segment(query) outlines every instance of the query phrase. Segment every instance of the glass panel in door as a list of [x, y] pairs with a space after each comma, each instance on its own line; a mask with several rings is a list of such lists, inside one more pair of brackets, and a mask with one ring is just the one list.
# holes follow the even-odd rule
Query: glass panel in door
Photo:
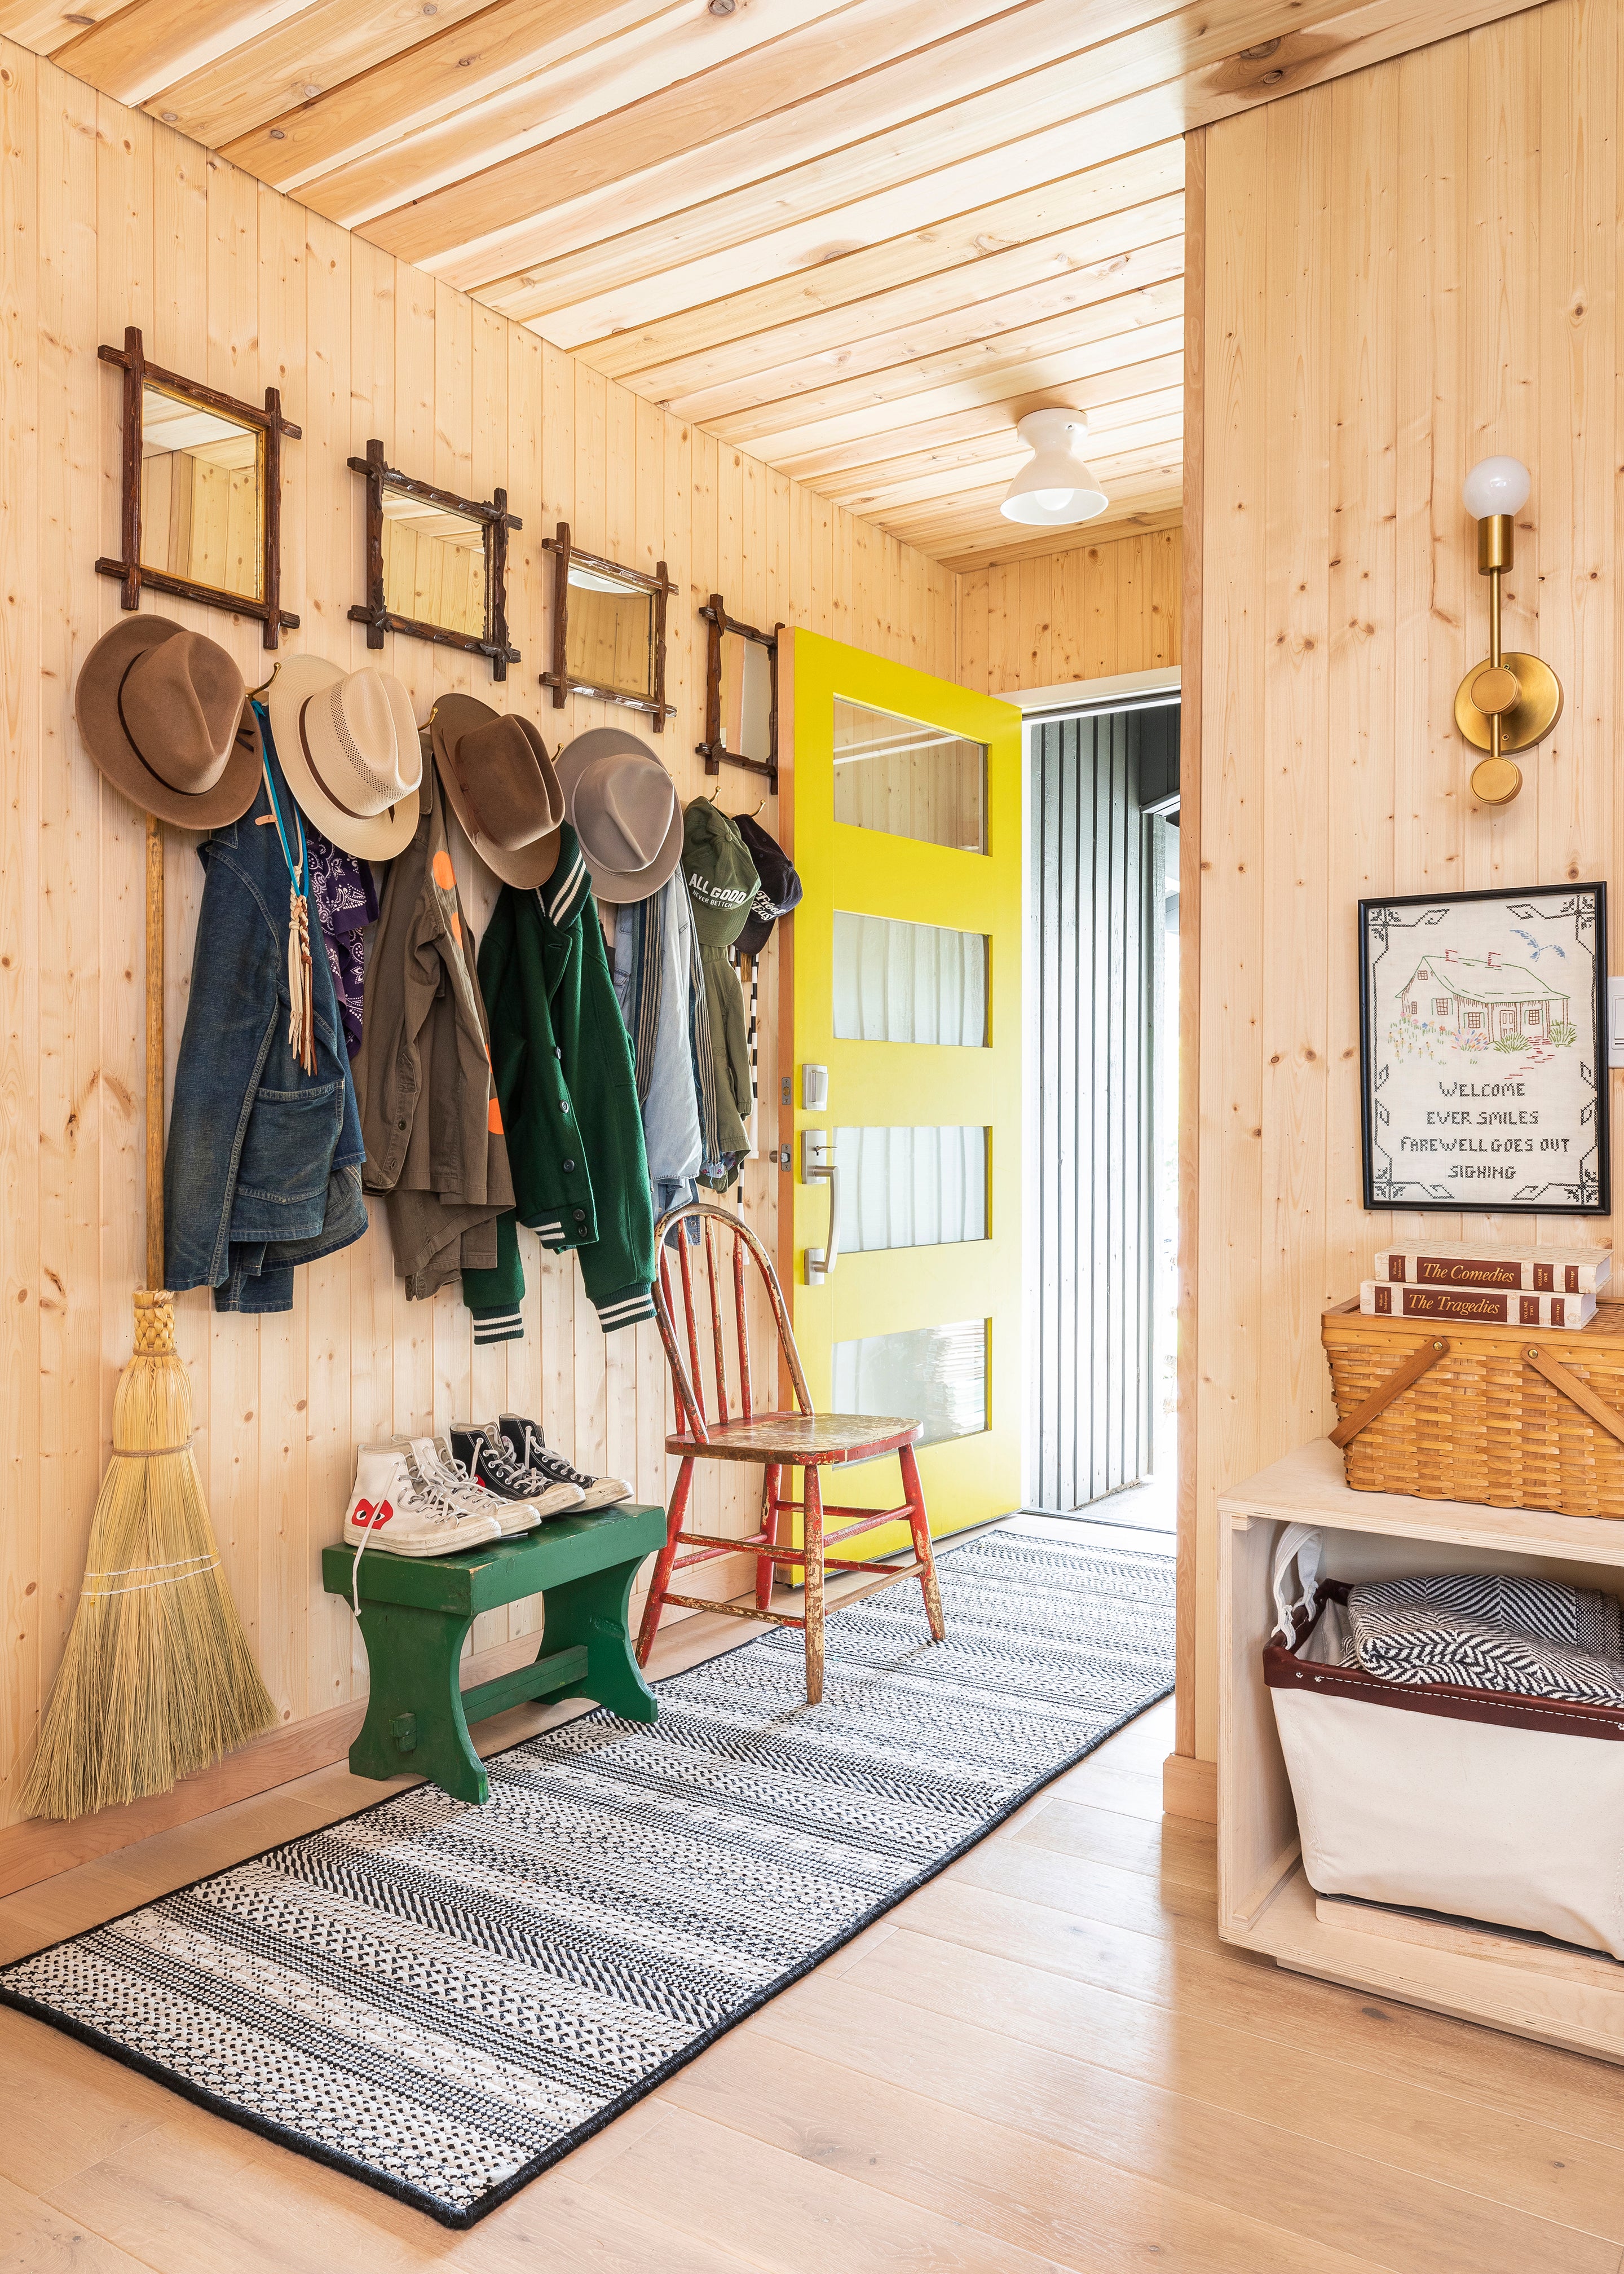
[[833, 923], [833, 1033], [838, 1039], [936, 1043], [980, 1049], [987, 1043], [987, 940], [983, 934], [835, 910]]
[[836, 822], [981, 853], [985, 852], [986, 743], [977, 739], [836, 695], [832, 706], [833, 813]]

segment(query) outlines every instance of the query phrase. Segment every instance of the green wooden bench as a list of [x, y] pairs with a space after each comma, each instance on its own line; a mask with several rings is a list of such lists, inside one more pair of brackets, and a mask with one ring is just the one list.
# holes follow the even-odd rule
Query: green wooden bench
[[[418, 1773], [459, 1799], [481, 1804], [490, 1797], [486, 1772], [469, 1736], [469, 1724], [528, 1700], [560, 1696], [585, 1698], [633, 1721], [653, 1721], [658, 1707], [635, 1660], [628, 1627], [629, 1594], [641, 1561], [665, 1544], [666, 1522], [663, 1509], [624, 1504], [597, 1512], [551, 1519], [529, 1534], [430, 1560], [397, 1556], [374, 1545], [366, 1547], [360, 1567], [360, 1623], [368, 1654], [371, 1684], [365, 1722], [349, 1755], [353, 1773], [380, 1779]], [[538, 1659], [517, 1670], [462, 1691], [458, 1679], [462, 1645], [477, 1615], [539, 1593], [545, 1598], [545, 1630]], [[322, 1565], [326, 1591], [350, 1600], [354, 1548], [342, 1543], [324, 1549]]]

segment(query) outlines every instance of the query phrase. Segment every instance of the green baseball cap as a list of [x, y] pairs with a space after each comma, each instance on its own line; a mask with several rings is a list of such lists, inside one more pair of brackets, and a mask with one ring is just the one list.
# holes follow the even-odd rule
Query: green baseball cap
[[759, 888], [758, 872], [733, 820], [708, 798], [699, 797], [687, 807], [684, 820], [683, 868], [689, 891], [697, 937], [701, 945], [724, 947], [733, 943], [742, 929]]

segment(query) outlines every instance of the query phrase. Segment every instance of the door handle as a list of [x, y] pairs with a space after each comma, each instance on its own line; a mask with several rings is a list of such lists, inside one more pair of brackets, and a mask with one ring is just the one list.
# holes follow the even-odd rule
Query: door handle
[[829, 1188], [830, 1220], [827, 1248], [808, 1246], [806, 1252], [806, 1283], [810, 1286], [823, 1285], [832, 1274], [838, 1259], [838, 1226], [839, 1182], [832, 1135], [825, 1130], [808, 1130], [802, 1132], [802, 1177], [806, 1183], [826, 1182]]

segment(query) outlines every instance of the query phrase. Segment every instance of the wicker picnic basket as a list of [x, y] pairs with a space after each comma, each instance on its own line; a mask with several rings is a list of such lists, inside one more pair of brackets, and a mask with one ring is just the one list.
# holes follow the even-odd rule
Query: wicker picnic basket
[[1576, 1330], [1380, 1318], [1361, 1313], [1356, 1299], [1327, 1309], [1321, 1325], [1339, 1419], [1331, 1439], [1342, 1449], [1350, 1488], [1548, 1510], [1575, 1516], [1624, 1519], [1624, 1302], [1601, 1301], [1588, 1326]]

